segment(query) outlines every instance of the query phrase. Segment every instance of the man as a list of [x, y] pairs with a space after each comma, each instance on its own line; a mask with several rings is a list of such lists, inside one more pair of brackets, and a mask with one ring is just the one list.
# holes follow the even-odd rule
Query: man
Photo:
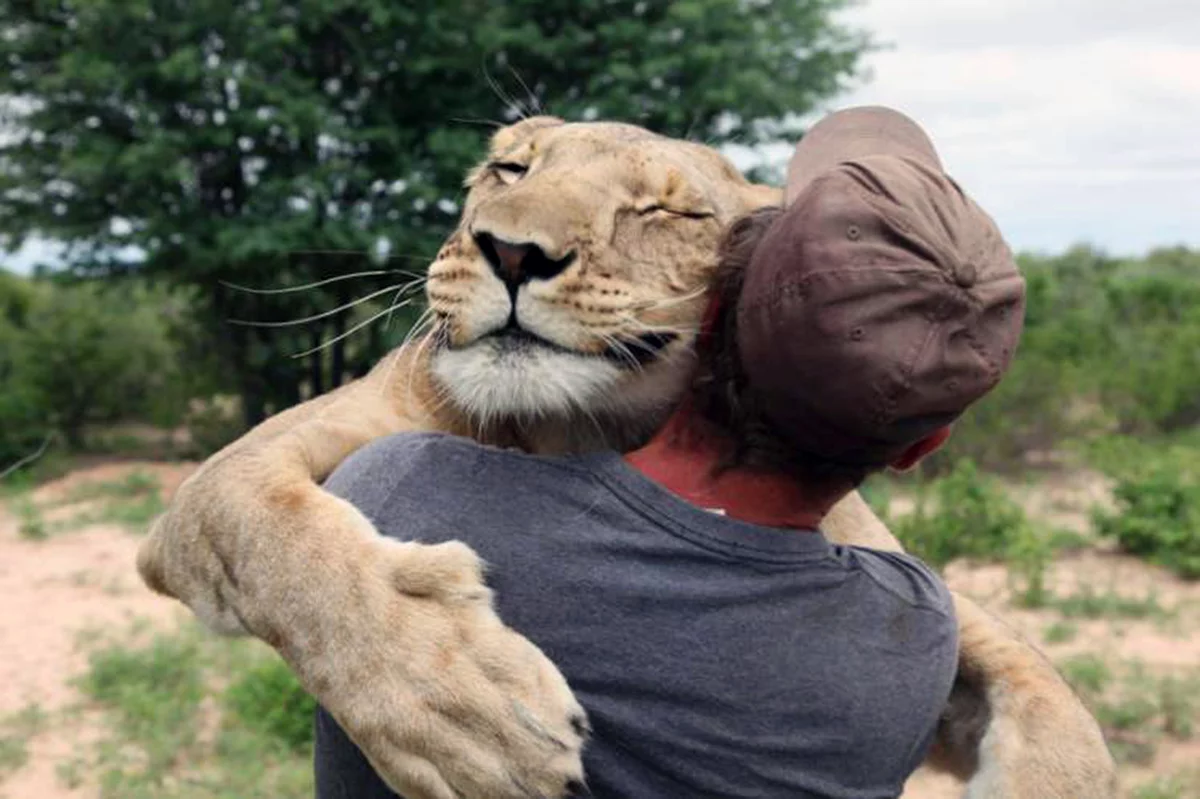
[[[1015, 350], [1022, 323], [1024, 283], [991, 220], [943, 172], [931, 144], [914, 122], [891, 110], [873, 108], [834, 113], [803, 138], [790, 167], [785, 210], [766, 210], [736, 224], [728, 235], [693, 390], [655, 437], [638, 452], [551, 459], [495, 449], [443, 435], [401, 435], [372, 444], [349, 459], [330, 479], [327, 488], [355, 503], [387, 535], [429, 542], [463, 539], [488, 562], [499, 615], [557, 663], [588, 713], [594, 730], [584, 758], [590, 796], [635, 799], [698, 797], [896, 797], [928, 749], [957, 667], [956, 627], [948, 591], [932, 571], [906, 554], [830, 545], [818, 530], [824, 514], [869, 474], [886, 467], [909, 468], [946, 441], [952, 421], [997, 382]], [[381, 799], [393, 796], [330, 717], [319, 713], [316, 758], [319, 799]]]

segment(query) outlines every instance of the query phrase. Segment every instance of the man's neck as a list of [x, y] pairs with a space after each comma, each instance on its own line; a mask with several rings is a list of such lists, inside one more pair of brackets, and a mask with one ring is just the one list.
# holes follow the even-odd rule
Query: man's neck
[[676, 411], [664, 427], [642, 448], [626, 455], [626, 462], [652, 480], [691, 504], [702, 508], [723, 512], [727, 517], [762, 526], [814, 530], [840, 496], [814, 491], [789, 475], [765, 470], [737, 467], [724, 470], [719, 469], [728, 444], [725, 436], [684, 408]]

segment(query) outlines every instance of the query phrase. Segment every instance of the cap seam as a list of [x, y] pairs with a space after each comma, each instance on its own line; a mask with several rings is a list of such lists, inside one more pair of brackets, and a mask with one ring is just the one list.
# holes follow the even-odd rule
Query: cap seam
[[[921, 247], [936, 255], [936, 261], [942, 269], [956, 272], [959, 265], [952, 252], [946, 251], [916, 234], [918, 227], [908, 223], [917, 216], [907, 206], [889, 193], [882, 191], [878, 194], [871, 191], [858, 180], [852, 180], [851, 190], [859, 194], [859, 199], [868, 204], [881, 219], [886, 219], [908, 237], [920, 241]], [[879, 196], [884, 196], [894, 204], [896, 208], [884, 208], [879, 200]], [[915, 162], [920, 169], [929, 169], [926, 165]], [[867, 171], [863, 166], [857, 166], [860, 171]], [[907, 160], [902, 157], [898, 160]]]
[[780, 286], [765, 296], [756, 297], [740, 303], [745, 310], [752, 310], [768, 304], [777, 304], [786, 298], [804, 293], [804, 289], [811, 280], [817, 277], [832, 274], [844, 274], [850, 272], [884, 272], [892, 274], [928, 274], [935, 275], [944, 283], [956, 286], [939, 271], [918, 267], [890, 267], [875, 265], [858, 266], [825, 269], [807, 273], [798, 280], [792, 280]]
[[922, 315], [926, 325], [926, 330], [922, 339], [902, 368], [900, 385], [888, 393], [882, 386], [877, 386], [877, 393], [882, 393], [884, 397], [884, 407], [879, 409], [874, 415], [876, 424], [889, 424], [895, 420], [895, 411], [900, 393], [911, 391], [913, 383], [912, 375], [923, 354], [928, 350], [943, 312], [950, 300], [949, 296], [943, 295], [933, 313]]
[[966, 337], [968, 344], [975, 353], [983, 360], [987, 367], [989, 379], [995, 380], [998, 373], [998, 367], [994, 359], [988, 351], [986, 347], [979, 342], [974, 330], [970, 329], [966, 331]]

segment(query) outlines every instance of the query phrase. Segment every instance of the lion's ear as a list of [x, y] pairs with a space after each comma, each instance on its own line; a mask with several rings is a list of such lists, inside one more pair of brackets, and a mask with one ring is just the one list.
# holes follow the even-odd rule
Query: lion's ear
[[499, 130], [494, 134], [491, 140], [491, 150], [495, 153], [502, 153], [508, 151], [530, 136], [537, 130], [564, 124], [564, 120], [550, 116], [533, 116]]
[[765, 207], [782, 205], [784, 197], [782, 188], [759, 184], [748, 183], [742, 188], [743, 200], [749, 210], [755, 210]]

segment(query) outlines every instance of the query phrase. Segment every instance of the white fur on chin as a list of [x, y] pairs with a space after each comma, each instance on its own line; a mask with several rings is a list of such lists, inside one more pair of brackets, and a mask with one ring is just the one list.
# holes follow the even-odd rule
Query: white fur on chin
[[532, 419], [580, 413], [631, 416], [660, 407], [678, 394], [689, 369], [688, 359], [669, 359], [650, 364], [642, 372], [632, 373], [603, 358], [577, 355], [548, 348], [529, 347], [517, 352], [502, 352], [493, 341], [484, 340], [462, 350], [445, 349], [434, 355], [432, 367], [436, 378], [449, 392], [453, 403], [472, 417], [485, 422], [506, 418]]

